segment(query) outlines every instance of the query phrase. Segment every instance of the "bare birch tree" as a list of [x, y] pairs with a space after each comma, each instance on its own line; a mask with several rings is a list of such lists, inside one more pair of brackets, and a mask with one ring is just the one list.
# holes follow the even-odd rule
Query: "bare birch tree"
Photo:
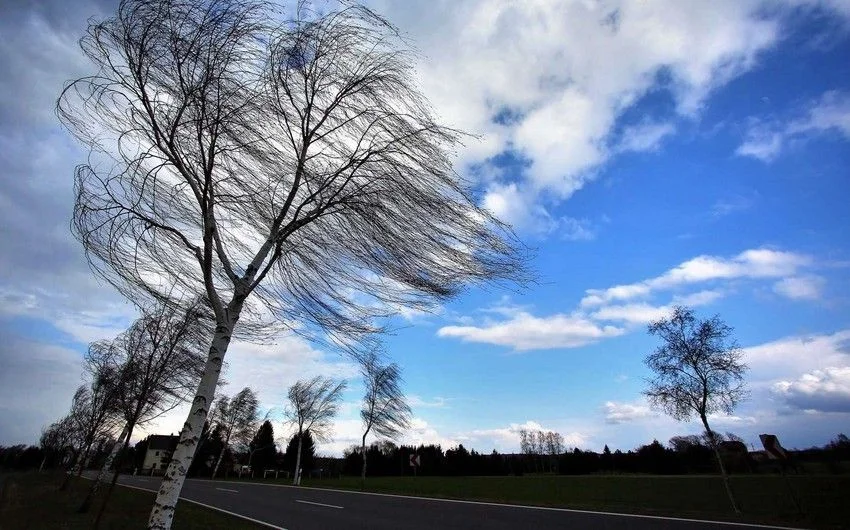
[[[108, 365], [87, 362], [86, 369], [91, 375], [91, 384], [78, 387], [72, 399], [72, 404], [69, 416], [73, 425], [73, 430], [78, 446], [75, 456], [72, 472], [68, 474], [60, 487], [60, 491], [67, 489], [72, 476], [80, 477], [87, 462], [92, 446], [96, 440], [108, 435], [114, 427], [117, 414], [114, 398], [117, 385], [116, 374]], [[91, 343], [90, 350], [98, 348], [100, 343]]]
[[345, 381], [338, 382], [320, 375], [308, 380], [297, 381], [288, 389], [288, 406], [285, 410], [285, 415], [291, 423], [295, 425], [297, 430], [298, 442], [296, 453], [296, 460], [293, 478], [293, 485], [300, 485], [300, 479], [301, 453], [304, 433], [308, 430], [315, 441], [324, 441], [328, 439], [332, 428], [332, 421], [338, 411], [338, 405], [346, 385]]
[[400, 387], [402, 381], [400, 368], [394, 363], [384, 364], [379, 354], [375, 351], [371, 351], [360, 359], [360, 367], [366, 389], [361, 410], [361, 416], [364, 426], [364, 431], [361, 441], [362, 466], [361, 473], [361, 481], [365, 481], [367, 466], [366, 439], [371, 432], [389, 439], [395, 439], [409, 426], [411, 415], [411, 410]]
[[[177, 309], [172, 306], [161, 304], [142, 311], [142, 316], [133, 323], [128, 330], [111, 341], [101, 343], [100, 348], [89, 349], [88, 362], [103, 364], [110, 367], [110, 371], [116, 374], [115, 405], [121, 417], [123, 428], [89, 492], [79, 508], [80, 512], [86, 512], [119, 451], [127, 449], [135, 428], [146, 424], [190, 399], [200, 377], [204, 364], [202, 314], [190, 303], [188, 310]], [[117, 465], [95, 522], [97, 526], [117, 481], [119, 470]]]
[[166, 297], [175, 287], [182, 296], [202, 295], [215, 318], [206, 365], [173, 458], [161, 484], [149, 521], [150, 528], [170, 528], [174, 509], [210, 406], [227, 349], [234, 333], [248, 336], [257, 325], [274, 323], [310, 338], [352, 348], [382, 328], [374, 318], [393, 314], [399, 305], [426, 310], [458, 293], [469, 284], [524, 278], [524, 260], [512, 232], [476, 204], [468, 184], [453, 171], [451, 157], [462, 135], [439, 124], [413, 81], [411, 51], [394, 27], [366, 7], [350, 6], [318, 15], [300, 4], [285, 23], [265, 0], [121, 0], [115, 17], [92, 22], [80, 45], [95, 67], [94, 74], [69, 83], [58, 100], [57, 112], [64, 125], [90, 149], [92, 162], [76, 168], [73, 231], [84, 246], [93, 269], [132, 300]]
[[258, 400], [252, 389], [245, 387], [231, 399], [227, 396], [221, 396], [218, 400], [213, 415], [215, 424], [221, 428], [224, 436], [222, 448], [215, 465], [211, 479], [214, 479], [219, 469], [225, 453], [232, 443], [243, 447], [249, 444], [255, 431], [258, 418]]
[[644, 393], [652, 404], [679, 421], [686, 421], [697, 415], [702, 423], [707, 439], [715, 454], [730, 502], [736, 513], [740, 514], [718, 446], [718, 436], [709, 426], [708, 415], [719, 412], [731, 414], [737, 404], [747, 396], [743, 377], [748, 369], [742, 360], [743, 353], [732, 337], [732, 328], [715, 316], [706, 320], [698, 320], [691, 308], [675, 306], [669, 318], [663, 318], [650, 324], [647, 332], [661, 338], [664, 343], [646, 358], [645, 363], [655, 374]]
[[72, 417], [66, 416], [44, 429], [40, 438], [40, 446], [44, 454], [39, 470], [40, 472], [44, 469], [46, 462], [52, 458], [57, 459], [61, 463], [63, 458], [71, 451], [74, 438], [74, 427]]

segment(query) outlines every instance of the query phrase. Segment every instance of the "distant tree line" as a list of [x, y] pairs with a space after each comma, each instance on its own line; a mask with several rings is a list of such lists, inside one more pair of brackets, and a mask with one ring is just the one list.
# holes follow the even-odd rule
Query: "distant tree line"
[[[705, 436], [675, 436], [665, 445], [656, 440], [628, 451], [610, 450], [606, 444], [602, 452], [586, 451], [578, 448], [566, 449], [556, 454], [550, 454], [546, 448], [540, 452], [529, 446], [526, 453], [504, 454], [498, 452], [482, 453], [459, 446], [444, 450], [440, 445], [399, 446], [387, 441], [372, 444], [367, 449], [370, 472], [372, 476], [392, 476], [413, 475], [414, 471], [410, 466], [410, 454], [419, 455], [420, 464], [415, 471], [417, 475], [430, 476], [519, 475], [535, 473], [556, 473], [566, 475], [632, 473], [663, 474], [687, 474], [714, 473], [718, 471], [714, 451]], [[841, 473], [850, 472], [850, 439], [842, 433], [824, 446], [789, 451], [791, 464], [799, 472], [822, 472]], [[761, 457], [760, 453], [750, 453], [737, 436], [716, 434], [727, 471], [734, 473], [776, 472], [779, 464]], [[343, 475], [358, 475], [362, 463], [360, 446], [353, 446], [344, 452], [340, 468]], [[537, 431], [531, 433], [537, 439]]]
[[[411, 454], [419, 455], [421, 464], [417, 469], [417, 474], [427, 476], [500, 475], [552, 472], [563, 474], [645, 473], [656, 474], [686, 474], [713, 473], [717, 471], [714, 453], [703, 435], [673, 436], [665, 446], [656, 440], [628, 451], [610, 450], [606, 444], [602, 452], [586, 451], [577, 448], [567, 449], [554, 456], [557, 468], [546, 467], [554, 455], [528, 453], [504, 454], [496, 452], [482, 453], [459, 446], [445, 450], [439, 445], [398, 445], [385, 441], [368, 445], [367, 454], [371, 476], [397, 476], [414, 474], [408, 460]], [[231, 470], [234, 464], [247, 464], [250, 457], [252, 468], [259, 471], [274, 469], [291, 473], [295, 465], [298, 437], [293, 435], [282, 452], [261, 447], [262, 439], [274, 438], [271, 423], [266, 421], [260, 427], [250, 445], [242, 449], [226, 449], [221, 468]], [[850, 437], [840, 434], [823, 446], [788, 451], [792, 462], [799, 472], [850, 473]], [[302, 466], [305, 476], [359, 475], [362, 469], [361, 446], [351, 446], [340, 459], [318, 456], [313, 439], [307, 430], [302, 445]], [[68, 452], [57, 451], [50, 447], [20, 444], [12, 446], [0, 446], [0, 471], [62, 468], [70, 457]], [[206, 425], [206, 440], [200, 447], [188, 475], [209, 478], [224, 444], [222, 428]], [[754, 458], [751, 453], [743, 458], [724, 450], [724, 460], [731, 473], [773, 472], [778, 464]], [[147, 438], [124, 450], [118, 461], [123, 462], [121, 471], [132, 472], [134, 467], [140, 467], [145, 455]], [[114, 439], [104, 438], [95, 443], [90, 452], [90, 467], [96, 468], [106, 460], [114, 443]], [[714, 435], [722, 439], [721, 448], [728, 442], [740, 441], [733, 435]]]

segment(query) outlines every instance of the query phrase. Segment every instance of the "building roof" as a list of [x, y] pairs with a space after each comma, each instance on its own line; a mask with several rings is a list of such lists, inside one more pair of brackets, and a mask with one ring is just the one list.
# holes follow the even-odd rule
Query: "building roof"
[[150, 435], [148, 438], [148, 450], [165, 450], [172, 451], [175, 449], [179, 439], [179, 436], [169, 435]]

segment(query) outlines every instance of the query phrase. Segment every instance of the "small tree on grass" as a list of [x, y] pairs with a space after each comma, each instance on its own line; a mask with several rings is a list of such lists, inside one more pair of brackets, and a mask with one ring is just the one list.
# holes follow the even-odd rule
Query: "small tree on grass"
[[72, 448], [74, 436], [74, 428], [72, 420], [69, 416], [66, 416], [44, 429], [40, 438], [40, 447], [44, 453], [42, 461], [39, 468], [40, 472], [45, 466], [49, 461], [53, 465], [62, 463], [63, 459]]
[[650, 324], [648, 328], [649, 333], [662, 339], [662, 344], [645, 359], [645, 364], [655, 373], [644, 393], [652, 404], [679, 421], [687, 421], [695, 416], [699, 418], [705, 430], [707, 439], [715, 454], [730, 502], [736, 513], [740, 512], [730, 485], [718, 444], [718, 435], [710, 428], [708, 416], [716, 412], [731, 414], [737, 404], [747, 396], [744, 380], [747, 367], [742, 361], [743, 353], [732, 338], [732, 328], [715, 316], [706, 320], [698, 320], [691, 308], [676, 306], [669, 318], [663, 318]]
[[[72, 398], [72, 406], [69, 416], [73, 425], [72, 429], [77, 446], [75, 454], [72, 474], [67, 475], [59, 490], [66, 490], [73, 475], [79, 477], [82, 473], [93, 445], [95, 441], [107, 436], [114, 428], [118, 412], [115, 400], [115, 390], [117, 386], [117, 375], [111, 367], [105, 364], [86, 362], [86, 368], [92, 378], [90, 386], [80, 385]], [[90, 350], [97, 347], [97, 343], [90, 345]]]
[[221, 396], [217, 402], [213, 415], [216, 425], [220, 427], [223, 438], [223, 444], [213, 471], [212, 478], [214, 479], [218, 472], [225, 453], [232, 444], [243, 447], [249, 444], [255, 431], [258, 417], [258, 399], [251, 388], [245, 387], [231, 399], [227, 396]]
[[293, 479], [293, 485], [297, 485], [299, 481], [299, 470], [301, 466], [301, 446], [304, 432], [309, 431], [313, 439], [320, 442], [328, 439], [332, 428], [332, 421], [337, 413], [339, 403], [346, 385], [344, 381], [339, 382], [321, 376], [317, 376], [309, 380], [298, 381], [289, 388], [288, 395], [288, 406], [285, 413], [290, 422], [296, 426], [296, 434], [298, 438], [298, 447], [296, 451], [296, 460]]
[[362, 404], [361, 413], [364, 429], [361, 441], [361, 454], [363, 458], [361, 472], [361, 481], [365, 482], [367, 463], [366, 438], [371, 432], [389, 439], [395, 439], [409, 426], [411, 415], [411, 410], [400, 387], [402, 381], [400, 368], [395, 363], [383, 364], [382, 359], [377, 352], [373, 351], [360, 358], [360, 366], [366, 390]]

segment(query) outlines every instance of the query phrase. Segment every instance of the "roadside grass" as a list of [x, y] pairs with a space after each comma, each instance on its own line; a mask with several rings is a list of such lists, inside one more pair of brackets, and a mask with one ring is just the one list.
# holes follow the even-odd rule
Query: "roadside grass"
[[[90, 481], [83, 479], [75, 479], [67, 491], [57, 491], [64, 477], [60, 473], [10, 473], [0, 475], [0, 530], [59, 529], [63, 530], [92, 529], [102, 496], [98, 497], [89, 513], [81, 514], [75, 512], [86, 494]], [[115, 490], [99, 527], [104, 530], [145, 529], [154, 497], [152, 493], [118, 486]], [[173, 525], [176, 530], [253, 530], [268, 529], [263, 526], [181, 500], [178, 504]]]
[[[850, 475], [808, 475], [790, 476], [789, 481], [805, 513], [799, 514], [789, 492], [787, 482], [780, 475], [761, 475], [731, 476], [731, 484], [743, 512], [742, 516], [736, 516], [730, 507], [720, 477], [707, 475], [682, 476], [618, 475], [563, 476], [546, 475], [542, 476], [466, 477], [367, 477], [365, 491], [396, 494], [546, 506], [587, 510], [755, 523], [814, 528], [850, 528]], [[302, 485], [312, 487], [361, 490], [360, 477], [343, 477], [338, 479], [303, 479]]]

